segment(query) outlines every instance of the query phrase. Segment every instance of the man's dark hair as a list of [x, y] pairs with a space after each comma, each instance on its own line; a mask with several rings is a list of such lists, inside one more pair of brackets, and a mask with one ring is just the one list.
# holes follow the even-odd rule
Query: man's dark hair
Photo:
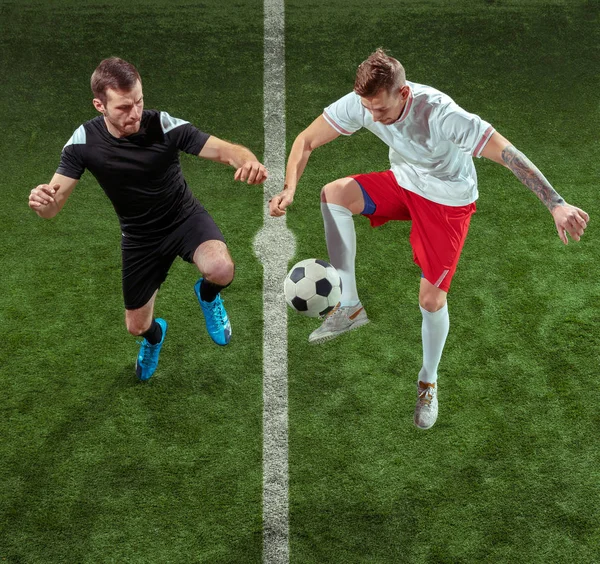
[[403, 86], [406, 82], [405, 71], [400, 62], [394, 58], [386, 54], [382, 48], [378, 48], [375, 52], [370, 55], [364, 62], [359, 65], [356, 76], [354, 90], [360, 97], [371, 97], [376, 95], [380, 91], [384, 89], [388, 92]]
[[128, 91], [134, 88], [137, 80], [141, 82], [141, 78], [135, 66], [120, 58], [116, 57], [111, 57], [100, 62], [91, 77], [91, 87], [94, 97], [98, 99], [106, 106], [107, 100], [107, 89], [120, 90]]

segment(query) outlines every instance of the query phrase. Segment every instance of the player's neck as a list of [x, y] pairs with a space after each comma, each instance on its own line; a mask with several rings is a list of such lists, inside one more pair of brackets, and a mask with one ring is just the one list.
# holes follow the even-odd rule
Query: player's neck
[[106, 127], [110, 135], [116, 138], [121, 138], [125, 136], [125, 135], [115, 128], [114, 127], [106, 117], [107, 116], [103, 116], [103, 119]]
[[397, 119], [394, 121], [399, 121], [403, 116], [407, 105], [408, 99], [407, 97], [407, 99], [403, 101], [400, 107], [399, 113]]
[[396, 120], [397, 121], [398, 121], [404, 117], [405, 113], [407, 110], [407, 106], [411, 97], [412, 93], [410, 91], [409, 94], [403, 101], [401, 104], [399, 114]]

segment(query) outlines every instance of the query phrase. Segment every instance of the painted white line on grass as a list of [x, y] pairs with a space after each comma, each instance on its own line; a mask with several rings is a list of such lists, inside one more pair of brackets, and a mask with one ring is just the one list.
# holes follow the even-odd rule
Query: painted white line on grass
[[254, 249], [264, 268], [263, 295], [264, 324], [263, 331], [263, 563], [268, 564], [287, 564], [289, 559], [288, 476], [288, 397], [287, 374], [287, 308], [283, 294], [283, 281], [295, 250], [295, 241], [293, 235], [286, 227], [285, 216], [278, 218], [270, 217], [268, 211], [268, 200], [282, 189], [284, 181], [285, 159], [285, 63], [284, 40], [284, 0], [264, 0], [264, 123], [265, 139], [264, 162], [269, 172], [269, 178], [264, 186], [264, 225], [255, 238]]

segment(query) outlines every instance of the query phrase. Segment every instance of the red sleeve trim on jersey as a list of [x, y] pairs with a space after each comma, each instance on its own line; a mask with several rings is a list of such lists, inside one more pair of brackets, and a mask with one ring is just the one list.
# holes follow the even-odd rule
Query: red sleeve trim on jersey
[[490, 125], [485, 132], [480, 140], [473, 153], [473, 156], [479, 158], [483, 149], [487, 143], [494, 132], [494, 128]]
[[353, 133], [344, 129], [340, 126], [324, 111], [323, 116], [328, 123], [337, 131], [341, 134], [346, 135], [350, 135]]

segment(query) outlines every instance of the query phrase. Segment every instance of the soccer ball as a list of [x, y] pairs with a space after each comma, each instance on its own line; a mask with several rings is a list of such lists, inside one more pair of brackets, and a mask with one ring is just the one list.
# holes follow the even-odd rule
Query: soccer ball
[[319, 259], [307, 259], [296, 263], [289, 272], [284, 283], [285, 302], [296, 311], [306, 316], [313, 317], [324, 316], [334, 308], [340, 300], [342, 289], [342, 282], [336, 269], [327, 262]]

